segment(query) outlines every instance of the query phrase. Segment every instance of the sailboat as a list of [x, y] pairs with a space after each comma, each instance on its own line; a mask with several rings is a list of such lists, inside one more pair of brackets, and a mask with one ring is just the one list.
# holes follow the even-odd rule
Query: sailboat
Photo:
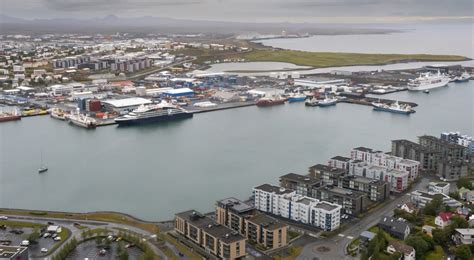
[[43, 173], [47, 171], [48, 171], [48, 167], [47, 166], [43, 164], [43, 160], [42, 151], [41, 154], [41, 163], [39, 168], [38, 169], [38, 173]]

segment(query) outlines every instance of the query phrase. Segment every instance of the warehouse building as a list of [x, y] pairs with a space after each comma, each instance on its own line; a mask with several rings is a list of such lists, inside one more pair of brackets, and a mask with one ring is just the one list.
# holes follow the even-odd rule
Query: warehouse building
[[124, 114], [132, 111], [137, 108], [141, 105], [145, 105], [150, 104], [153, 102], [147, 99], [136, 97], [133, 98], [129, 98], [113, 100], [106, 100], [102, 102], [104, 106], [105, 109], [110, 112], [115, 112], [120, 114]]
[[172, 89], [167, 91], [163, 93], [164, 96], [177, 98], [178, 97], [189, 97], [194, 95], [194, 91], [188, 88], [179, 88], [177, 89]]

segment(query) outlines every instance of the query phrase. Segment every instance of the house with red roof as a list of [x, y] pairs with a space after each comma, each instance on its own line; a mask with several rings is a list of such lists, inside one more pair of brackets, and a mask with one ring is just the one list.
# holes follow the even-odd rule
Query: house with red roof
[[453, 213], [449, 212], [440, 212], [438, 216], [435, 219], [435, 223], [438, 227], [443, 228], [451, 224], [451, 219], [453, 215]]

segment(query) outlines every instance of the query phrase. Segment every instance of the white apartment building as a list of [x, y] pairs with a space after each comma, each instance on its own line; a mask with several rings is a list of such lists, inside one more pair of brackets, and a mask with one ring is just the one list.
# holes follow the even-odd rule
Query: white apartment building
[[432, 193], [439, 193], [447, 195], [449, 195], [450, 185], [449, 183], [439, 182], [430, 182], [428, 186], [428, 191]]
[[391, 168], [393, 169], [383, 166], [375, 165], [368, 163], [364, 161], [354, 161], [349, 164], [349, 175], [358, 176], [376, 180], [384, 181], [390, 183], [391, 191], [396, 192], [402, 192], [408, 188], [409, 172], [397, 169]]
[[330, 231], [338, 228], [340, 224], [340, 216], [341, 206], [333, 203], [326, 202], [322, 202], [316, 199], [299, 195], [294, 191], [275, 186], [264, 184], [253, 189], [254, 197], [254, 204], [256, 209], [265, 212], [276, 215], [302, 223], [318, 227], [322, 229]]

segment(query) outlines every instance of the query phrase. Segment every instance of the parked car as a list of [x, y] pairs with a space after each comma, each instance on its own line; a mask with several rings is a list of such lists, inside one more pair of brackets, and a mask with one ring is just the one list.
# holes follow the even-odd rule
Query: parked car
[[54, 241], [61, 241], [61, 237], [60, 236], [56, 236], [54, 239]]
[[41, 251], [41, 253], [47, 253], [48, 251], [48, 249], [44, 248], [42, 248]]
[[0, 216], [0, 220], [8, 220], [8, 217], [6, 216]]
[[22, 246], [29, 246], [30, 244], [31, 243], [27, 240], [23, 240], [20, 244]]
[[98, 254], [101, 256], [102, 256], [106, 255], [107, 251], [105, 249], [101, 249]]

